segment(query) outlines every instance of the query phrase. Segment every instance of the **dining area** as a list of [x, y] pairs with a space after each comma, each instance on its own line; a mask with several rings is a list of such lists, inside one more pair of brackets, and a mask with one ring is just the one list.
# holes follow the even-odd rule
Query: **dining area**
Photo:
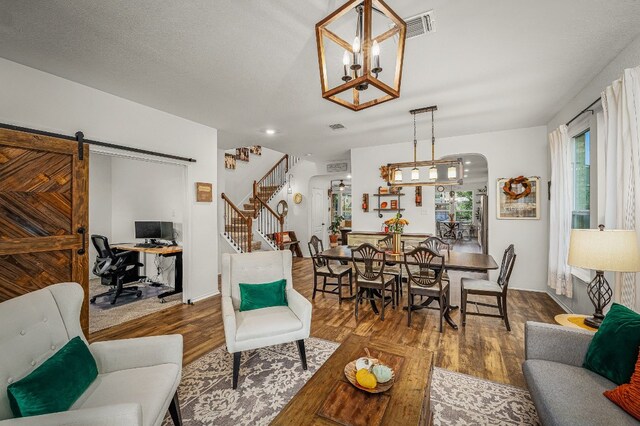
[[[345, 244], [325, 249], [321, 240], [314, 235], [308, 245], [313, 263], [314, 276], [312, 300], [320, 293], [336, 295], [341, 306], [344, 301], [354, 301], [353, 315], [357, 321], [364, 310], [369, 309], [383, 322], [385, 318], [385, 310], [389, 309], [406, 311], [407, 327], [411, 327], [412, 315], [423, 309], [434, 309], [438, 311], [440, 333], [444, 331], [444, 321], [452, 330], [458, 330], [459, 326], [452, 317], [452, 312], [459, 310], [462, 326], [466, 326], [466, 317], [475, 315], [500, 318], [510, 332], [507, 304], [508, 284], [516, 259], [515, 249], [512, 244], [505, 250], [500, 266], [491, 255], [471, 251], [432, 234], [368, 233], [349, 233]], [[490, 271], [498, 271], [495, 280], [489, 280]], [[462, 277], [455, 280], [451, 280], [450, 273]]]

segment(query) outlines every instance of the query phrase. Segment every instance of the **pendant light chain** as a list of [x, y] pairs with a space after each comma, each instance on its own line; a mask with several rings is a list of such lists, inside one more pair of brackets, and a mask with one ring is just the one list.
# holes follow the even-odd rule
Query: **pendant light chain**
[[435, 111], [431, 110], [432, 126], [432, 160], [435, 160], [435, 142], [434, 127], [435, 129], [434, 122], [434, 112]]
[[417, 138], [416, 119], [416, 115], [414, 112], [413, 117], [413, 126], [414, 136], [413, 140], [414, 144], [414, 163], [418, 162], [417, 161]]

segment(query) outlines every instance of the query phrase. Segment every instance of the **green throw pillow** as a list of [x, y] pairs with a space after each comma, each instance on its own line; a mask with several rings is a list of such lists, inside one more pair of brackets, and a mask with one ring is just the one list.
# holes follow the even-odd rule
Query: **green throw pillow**
[[65, 411], [69, 409], [74, 403], [86, 390], [96, 378], [98, 373], [96, 363], [85, 342], [79, 337], [75, 337], [41, 365], [24, 378], [8, 386], [7, 391], [11, 409], [15, 417], [26, 417]]
[[288, 306], [285, 292], [286, 284], [286, 279], [281, 280], [269, 283], [259, 284], [253, 284], [239, 283], [241, 304], [240, 305], [240, 311], [248, 311], [262, 308], [278, 306]]
[[640, 342], [640, 315], [622, 305], [614, 303], [593, 338], [582, 366], [605, 377], [618, 385], [629, 383], [638, 357]]

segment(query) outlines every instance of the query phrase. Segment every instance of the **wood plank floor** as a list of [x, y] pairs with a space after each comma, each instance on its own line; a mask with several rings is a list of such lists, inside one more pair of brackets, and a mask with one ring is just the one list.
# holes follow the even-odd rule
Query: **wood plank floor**
[[[359, 335], [419, 348], [424, 348], [434, 352], [436, 366], [499, 382], [525, 387], [525, 382], [521, 370], [521, 365], [524, 359], [524, 323], [529, 320], [553, 323], [555, 315], [564, 311], [545, 293], [510, 290], [508, 298], [509, 315], [512, 331], [508, 333], [500, 319], [473, 316], [467, 318], [467, 326], [456, 331], [445, 324], [444, 333], [438, 333], [438, 313], [434, 310], [423, 310], [412, 313], [412, 327], [407, 327], [407, 312], [398, 308], [394, 311], [388, 305], [383, 322], [375, 316], [368, 305], [363, 305], [357, 323], [353, 314], [354, 302], [346, 301], [340, 306], [335, 295], [318, 294], [313, 302], [312, 336], [340, 342], [352, 333]], [[224, 334], [221, 316], [220, 295], [191, 305], [179, 305], [90, 335], [90, 341], [96, 341], [164, 334], [179, 333], [184, 336], [185, 365], [224, 343]], [[313, 277], [312, 260], [294, 258], [293, 275], [294, 287], [311, 301]], [[456, 291], [459, 299], [459, 283], [452, 273], [452, 301], [456, 302]], [[460, 325], [459, 311], [453, 314], [454, 320]]]

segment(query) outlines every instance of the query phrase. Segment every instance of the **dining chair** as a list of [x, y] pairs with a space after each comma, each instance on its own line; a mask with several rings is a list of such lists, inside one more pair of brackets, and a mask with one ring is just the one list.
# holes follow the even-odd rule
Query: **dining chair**
[[[375, 304], [376, 295], [378, 291], [381, 302], [380, 319], [384, 321], [384, 315], [385, 307], [388, 303], [392, 303], [392, 308], [395, 309], [396, 303], [395, 293], [396, 277], [392, 275], [385, 273], [386, 263], [386, 253], [370, 244], [364, 243], [357, 248], [352, 250], [352, 260], [356, 273], [356, 294], [355, 313], [356, 321], [358, 318], [358, 311], [360, 303], [364, 300], [368, 300]], [[390, 290], [391, 296], [387, 302], [386, 290]], [[367, 293], [365, 297], [363, 293]]]
[[[308, 244], [309, 250], [312, 258], [314, 271], [314, 282], [312, 298], [314, 300], [317, 292], [333, 294], [338, 294], [339, 304], [342, 304], [343, 297], [342, 292], [343, 286], [348, 286], [350, 296], [353, 296], [353, 278], [351, 265], [331, 264], [329, 260], [321, 255], [324, 250], [322, 241], [314, 234]], [[323, 277], [323, 284], [321, 289], [318, 288], [318, 278]], [[337, 282], [327, 282], [327, 279], [335, 279]], [[348, 283], [343, 282], [343, 277], [347, 277]], [[331, 287], [327, 291], [327, 286]]]
[[[400, 263], [391, 261], [386, 261], [386, 273], [396, 276], [396, 301], [402, 296], [402, 268]], [[390, 234], [385, 237], [379, 240], [378, 241], [378, 248], [382, 248], [385, 250], [392, 250], [393, 246], [393, 241], [392, 243], [393, 236]], [[402, 252], [404, 250], [404, 241], [401, 241]]]
[[[512, 243], [504, 252], [497, 282], [470, 278], [462, 278], [461, 283], [461, 309], [462, 325], [466, 326], [466, 315], [472, 315], [499, 318], [503, 319], [507, 330], [511, 331], [508, 318], [507, 299], [507, 293], [510, 277], [515, 263], [516, 257], [514, 246]], [[497, 305], [481, 302], [468, 300], [468, 295], [473, 295], [492, 296], [497, 298]], [[499, 313], [497, 314], [482, 313], [478, 311], [478, 306], [497, 308]], [[476, 305], [476, 312], [468, 312], [467, 307], [468, 303], [472, 303]]]
[[[440, 314], [439, 331], [442, 332], [443, 326], [443, 320], [449, 308], [450, 294], [450, 286], [449, 281], [443, 279], [444, 273], [444, 256], [438, 252], [426, 247], [420, 246], [410, 252], [405, 254], [405, 265], [412, 264], [417, 265], [417, 269], [407, 268], [408, 276], [408, 304], [407, 308], [408, 316], [408, 326], [411, 327], [411, 313], [414, 307], [414, 296], [418, 295], [427, 297], [438, 301]], [[425, 308], [423, 303], [420, 308]]]

